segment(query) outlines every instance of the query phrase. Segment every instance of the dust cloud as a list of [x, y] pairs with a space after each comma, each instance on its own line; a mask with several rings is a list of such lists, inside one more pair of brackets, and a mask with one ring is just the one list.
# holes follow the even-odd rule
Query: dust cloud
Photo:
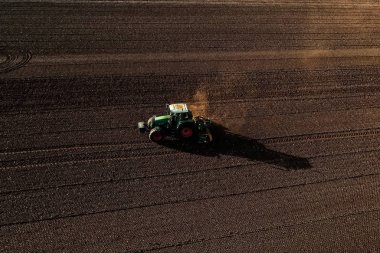
[[222, 125], [231, 131], [238, 132], [246, 125], [246, 118], [248, 111], [241, 101], [234, 99], [237, 93], [241, 92], [241, 84], [247, 81], [245, 76], [238, 76], [224, 75], [216, 78], [210, 82], [204, 83], [197, 88], [189, 104], [189, 107], [194, 116], [202, 116], [210, 119], [215, 123]]
[[192, 112], [194, 116], [199, 116], [210, 117], [209, 114], [209, 104], [207, 92], [205, 88], [201, 88], [197, 89], [194, 96], [193, 97], [191, 102], [192, 102], [189, 106], [189, 107]]

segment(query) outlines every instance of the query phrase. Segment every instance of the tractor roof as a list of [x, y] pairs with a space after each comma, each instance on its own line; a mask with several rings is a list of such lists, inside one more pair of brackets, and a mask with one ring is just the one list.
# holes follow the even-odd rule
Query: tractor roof
[[175, 113], [185, 113], [189, 111], [186, 104], [184, 103], [176, 103], [178, 104], [173, 104], [169, 105], [169, 108], [170, 112]]

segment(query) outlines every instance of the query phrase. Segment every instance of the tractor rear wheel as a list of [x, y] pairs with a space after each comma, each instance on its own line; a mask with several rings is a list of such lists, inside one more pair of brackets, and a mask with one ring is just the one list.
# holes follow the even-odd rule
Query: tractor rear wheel
[[179, 127], [178, 131], [180, 138], [185, 139], [190, 139], [194, 137], [195, 135], [195, 129], [193, 125], [189, 124], [186, 124]]
[[151, 128], [149, 135], [149, 139], [154, 142], [159, 142], [163, 140], [165, 136], [163, 131], [160, 127], [156, 127], [152, 129]]

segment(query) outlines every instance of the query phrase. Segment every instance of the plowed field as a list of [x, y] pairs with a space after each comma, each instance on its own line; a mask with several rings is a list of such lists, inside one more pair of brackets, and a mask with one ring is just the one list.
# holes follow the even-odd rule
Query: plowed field
[[[0, 8], [0, 250], [5, 252], [379, 252], [380, 245], [380, 1], [321, 0], [265, 1], [91, 1], [1, 2]], [[195, 115], [206, 116], [228, 128], [228, 134], [216, 145], [208, 147], [191, 146], [171, 141], [156, 145], [138, 133], [137, 122], [165, 112], [165, 103], [187, 102]]]

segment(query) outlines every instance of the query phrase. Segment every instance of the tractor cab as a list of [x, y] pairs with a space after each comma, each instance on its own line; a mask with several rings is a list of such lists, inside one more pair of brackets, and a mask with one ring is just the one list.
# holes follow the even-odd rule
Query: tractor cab
[[173, 104], [167, 105], [168, 115], [170, 115], [169, 121], [169, 125], [174, 126], [181, 122], [192, 121], [193, 117], [193, 116], [191, 112], [185, 103], [176, 103], [178, 104]]
[[175, 118], [178, 120], [190, 120], [194, 117], [193, 116], [190, 110], [188, 109], [187, 104], [183, 103], [176, 103], [178, 104], [173, 104], [167, 105], [168, 113], [170, 116]]

